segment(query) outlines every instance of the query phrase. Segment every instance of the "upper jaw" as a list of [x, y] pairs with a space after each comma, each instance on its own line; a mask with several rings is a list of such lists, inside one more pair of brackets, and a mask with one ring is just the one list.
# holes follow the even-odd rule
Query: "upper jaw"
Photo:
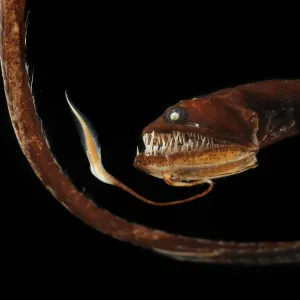
[[167, 133], [157, 132], [153, 131], [149, 133], [145, 132], [143, 134], [143, 138], [145, 149], [142, 154], [137, 147], [137, 156], [141, 155], [150, 156], [156, 156], [160, 155], [167, 156], [172, 155], [177, 153], [192, 152], [203, 151], [207, 151], [232, 145], [248, 148], [255, 151], [258, 147], [253, 143], [249, 143], [245, 145], [238, 144], [232, 141], [226, 140], [221, 137], [210, 137], [210, 136], [195, 132], [187, 132], [175, 131]]

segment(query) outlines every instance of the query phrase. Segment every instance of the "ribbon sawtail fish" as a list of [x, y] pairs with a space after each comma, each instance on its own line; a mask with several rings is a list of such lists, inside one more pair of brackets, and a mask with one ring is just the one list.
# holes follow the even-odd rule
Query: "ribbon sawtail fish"
[[100, 142], [99, 144], [97, 135], [91, 123], [75, 106], [70, 100], [66, 91], [66, 98], [77, 123], [83, 146], [90, 164], [90, 169], [93, 175], [104, 183], [116, 186], [128, 192], [137, 198], [149, 204], [159, 206], [166, 206], [188, 202], [204, 196], [212, 191], [214, 184], [213, 179], [234, 175], [258, 167], [257, 154], [261, 149], [287, 138], [298, 134], [296, 121], [300, 119], [300, 80], [266, 80], [225, 89], [195, 98], [183, 100], [168, 108], [155, 120], [145, 127], [142, 133], [144, 148], [141, 152], [137, 147], [137, 153], [133, 165], [138, 169], [152, 176], [163, 179], [168, 185], [179, 187], [188, 187], [206, 183], [209, 187], [203, 192], [186, 199], [169, 202], [155, 202], [147, 199], [137, 193], [106, 171], [102, 163]]

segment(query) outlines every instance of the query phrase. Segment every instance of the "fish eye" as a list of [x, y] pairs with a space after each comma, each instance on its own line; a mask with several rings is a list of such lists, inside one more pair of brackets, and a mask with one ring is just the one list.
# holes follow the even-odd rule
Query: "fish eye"
[[181, 108], [175, 107], [170, 109], [165, 112], [165, 117], [167, 121], [174, 122], [181, 122], [185, 121], [186, 117], [186, 112]]

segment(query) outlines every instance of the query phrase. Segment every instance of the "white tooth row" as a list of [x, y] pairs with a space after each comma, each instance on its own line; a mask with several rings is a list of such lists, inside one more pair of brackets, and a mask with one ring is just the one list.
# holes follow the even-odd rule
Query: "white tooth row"
[[[224, 141], [210, 137], [206, 137], [200, 134], [196, 133], [189, 133], [173, 132], [172, 134], [168, 134], [156, 133], [154, 131], [150, 134], [146, 134], [142, 137], [145, 145], [145, 155], [158, 155], [156, 154], [165, 155], [170, 155], [178, 152], [187, 151], [196, 151], [200, 149], [209, 149], [222, 147], [226, 144], [230, 144], [230, 142]], [[140, 153], [137, 147], [137, 155]]]

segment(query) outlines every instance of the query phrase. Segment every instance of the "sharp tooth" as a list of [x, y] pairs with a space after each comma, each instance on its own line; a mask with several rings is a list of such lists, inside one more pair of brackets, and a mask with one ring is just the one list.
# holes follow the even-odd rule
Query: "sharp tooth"
[[171, 139], [169, 143], [169, 145], [167, 149], [167, 156], [171, 151], [172, 143], [173, 139]]
[[162, 135], [159, 134], [157, 135], [158, 141], [159, 146], [161, 144], [161, 140], [160, 136]]
[[171, 142], [171, 140], [168, 140], [165, 146], [168, 150], [168, 148]]
[[174, 139], [174, 150], [172, 151], [177, 152], [178, 139], [179, 139], [180, 132], [177, 132], [177, 133]]
[[154, 140], [154, 130], [151, 135], [150, 149], [151, 148], [152, 148]]
[[151, 136], [151, 144], [153, 145], [154, 144], [155, 136], [156, 136], [154, 131], [152, 131]]
[[197, 141], [196, 144], [196, 148], [199, 148], [199, 141]]
[[136, 153], [138, 157], [139, 153], [139, 149], [137, 145], [137, 153]]
[[182, 143], [183, 138], [181, 133], [179, 136], [179, 142]]

